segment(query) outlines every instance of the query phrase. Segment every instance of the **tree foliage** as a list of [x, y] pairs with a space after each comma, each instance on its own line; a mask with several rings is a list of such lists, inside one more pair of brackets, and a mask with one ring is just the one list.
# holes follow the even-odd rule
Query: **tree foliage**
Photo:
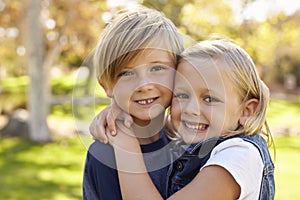
[[[253, 58], [264, 80], [270, 85], [283, 85], [286, 76], [293, 74], [297, 79], [297, 85], [300, 86], [300, 77], [299, 73], [300, 59], [298, 55], [300, 44], [300, 25], [300, 11], [288, 16], [283, 13], [278, 13], [263, 22], [248, 20], [238, 23], [228, 0], [213, 0], [209, 1], [201, 0], [145, 0], [140, 2], [147, 6], [161, 11], [174, 22], [181, 32], [190, 36], [196, 40], [201, 40], [206, 39], [211, 33], [219, 33], [232, 38], [239, 44], [248, 51]], [[107, 21], [119, 7], [109, 7], [108, 1], [80, 0], [70, 0], [66, 1], [56, 0], [42, 0], [42, 19], [44, 38], [46, 45], [45, 61], [49, 68], [56, 65], [65, 68], [78, 67], [91, 52], [95, 46], [101, 32], [105, 26]], [[0, 48], [0, 54], [1, 58], [0, 65], [0, 77], [22, 75], [27, 74], [26, 59], [26, 49], [24, 49], [24, 26], [25, 4], [18, 0], [0, 0], [0, 44], [6, 48]], [[256, 0], [244, 0], [242, 5], [245, 9], [248, 4]]]

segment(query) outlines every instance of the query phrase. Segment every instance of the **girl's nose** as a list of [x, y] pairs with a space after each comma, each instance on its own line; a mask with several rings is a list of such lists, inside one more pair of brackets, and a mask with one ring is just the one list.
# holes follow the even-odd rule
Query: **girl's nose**
[[200, 105], [196, 98], [192, 98], [186, 105], [184, 105], [182, 109], [183, 109], [185, 113], [191, 115], [196, 116], [200, 116], [201, 112], [200, 107]]

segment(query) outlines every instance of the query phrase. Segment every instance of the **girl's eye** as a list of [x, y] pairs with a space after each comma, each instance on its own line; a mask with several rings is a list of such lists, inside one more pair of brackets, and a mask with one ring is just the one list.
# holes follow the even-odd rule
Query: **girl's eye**
[[134, 75], [134, 72], [132, 71], [125, 71], [123, 72], [122, 72], [118, 75], [119, 77], [124, 76], [130, 76]]
[[180, 94], [175, 94], [174, 97], [180, 99], [187, 99], [190, 97], [188, 95], [183, 93], [178, 93]]
[[161, 65], [155, 65], [157, 66], [153, 66], [151, 69], [151, 71], [160, 71], [166, 69], [166, 67]]
[[214, 98], [209, 96], [209, 97], [204, 98], [204, 101], [208, 103], [217, 102], [218, 102], [218, 99]]

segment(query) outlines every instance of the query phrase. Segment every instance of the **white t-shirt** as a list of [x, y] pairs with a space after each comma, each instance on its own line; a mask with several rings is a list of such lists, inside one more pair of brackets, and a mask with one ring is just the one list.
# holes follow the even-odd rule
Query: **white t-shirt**
[[262, 177], [263, 169], [263, 162], [258, 149], [254, 145], [249, 142], [247, 142], [240, 138], [233, 138], [225, 141], [216, 146], [212, 151], [211, 155], [209, 159], [205, 165], [200, 169], [200, 171], [205, 167], [211, 165], [216, 165], [221, 166], [227, 170], [234, 178], [239, 185], [241, 189], [240, 196], [238, 200], [255, 200], [259, 198], [260, 189]]

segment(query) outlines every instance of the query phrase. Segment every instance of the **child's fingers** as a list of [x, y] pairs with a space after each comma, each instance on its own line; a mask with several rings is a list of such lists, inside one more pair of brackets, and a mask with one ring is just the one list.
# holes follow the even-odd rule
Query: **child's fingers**
[[108, 123], [107, 122], [108, 129], [110, 134], [114, 136], [115, 135], [116, 135], [115, 121], [113, 120], [109, 120], [107, 121]]
[[106, 123], [106, 122], [103, 124], [102, 125], [100, 121], [99, 123], [96, 127], [96, 130], [98, 134], [97, 135], [97, 136], [102, 143], [107, 144], [108, 142], [108, 140], [105, 129]]
[[107, 114], [106, 119], [108, 129], [111, 135], [116, 135], [116, 126], [115, 122], [120, 114], [121, 112], [121, 111], [118, 107], [114, 106], [112, 106], [110, 112]]
[[96, 116], [92, 122], [89, 127], [89, 130], [94, 139], [96, 139], [103, 143], [107, 143], [108, 141], [105, 131], [106, 123], [106, 119], [99, 114], [99, 115]]
[[99, 129], [101, 128], [97, 129], [99, 128], [92, 126], [91, 125], [89, 129], [90, 131], [90, 132], [93, 137], [93, 139], [97, 140], [105, 144], [106, 144], [108, 139], [107, 138], [106, 134], [105, 134], [104, 130]]

